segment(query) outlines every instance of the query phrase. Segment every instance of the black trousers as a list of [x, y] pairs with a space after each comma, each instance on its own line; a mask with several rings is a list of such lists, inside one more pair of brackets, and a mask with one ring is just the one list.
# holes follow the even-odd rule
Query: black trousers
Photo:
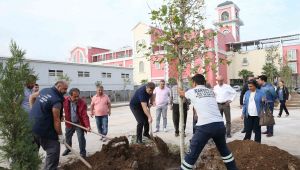
[[[172, 108], [173, 114], [173, 122], [175, 129], [175, 133], [179, 133], [179, 125], [180, 119], [179, 104], [173, 104]], [[187, 115], [187, 104], [185, 103], [183, 103], [184, 117], [184, 131], [186, 127]]]
[[287, 110], [286, 104], [286, 100], [280, 100], [280, 107], [279, 116], [281, 116], [284, 109], [284, 111], [285, 111], [287, 115], [289, 115], [288, 108]]
[[142, 141], [142, 137], [143, 129], [144, 127], [144, 136], [147, 135], [145, 136], [149, 135], [149, 127], [148, 118], [144, 112], [142, 108], [143, 107], [130, 106], [130, 108], [137, 122], [137, 129], [136, 133], [137, 137], [137, 141]]
[[261, 126], [259, 124], [259, 117], [257, 116], [248, 116], [244, 118], [245, 120], [245, 131], [246, 131], [245, 135], [244, 140], [249, 140], [251, 139], [252, 131], [254, 131], [255, 135], [255, 141], [259, 143], [261, 143]]

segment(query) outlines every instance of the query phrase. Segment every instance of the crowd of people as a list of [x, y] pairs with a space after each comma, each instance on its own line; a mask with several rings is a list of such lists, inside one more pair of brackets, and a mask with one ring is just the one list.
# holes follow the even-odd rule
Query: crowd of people
[[[175, 137], [179, 136], [181, 129], [179, 128], [180, 116], [179, 100], [183, 101], [183, 115], [184, 122], [183, 135], [186, 136], [185, 131], [188, 111], [191, 103], [193, 106], [193, 136], [190, 142], [190, 147], [181, 166], [181, 169], [192, 169], [199, 155], [209, 139], [213, 139], [227, 168], [237, 170], [233, 156], [226, 144], [226, 138], [231, 138], [231, 113], [230, 105], [236, 96], [236, 91], [229, 85], [224, 83], [224, 79], [221, 75], [217, 77], [218, 84], [212, 88], [206, 81], [203, 75], [197, 73], [192, 79], [192, 88], [185, 87], [182, 89], [176, 84], [170, 88], [166, 86], [166, 82], [161, 80], [158, 87], [152, 81], [137, 89], [130, 101], [129, 106], [137, 122], [136, 133], [136, 143], [143, 144], [143, 136], [150, 139], [149, 128], [152, 124], [153, 120], [150, 107], [155, 106], [156, 120], [155, 132], [168, 132], [167, 125], [167, 111], [169, 105], [172, 112], [173, 121], [175, 132]], [[57, 81], [53, 87], [43, 89], [39, 91], [39, 85], [35, 81], [27, 83], [24, 89], [24, 99], [22, 105], [25, 110], [28, 111], [32, 126], [33, 140], [39, 150], [41, 146], [46, 152], [46, 160], [44, 169], [56, 169], [59, 163], [60, 151], [60, 144], [67, 144], [72, 147], [72, 136], [76, 131], [81, 157], [86, 158], [86, 145], [85, 132], [91, 131], [91, 127], [89, 117], [95, 117], [96, 122], [96, 126], [103, 142], [107, 142], [108, 124], [108, 118], [111, 114], [111, 102], [108, 96], [104, 92], [104, 87], [100, 85], [96, 87], [96, 95], [92, 97], [89, 116], [88, 114], [86, 101], [80, 98], [80, 90], [77, 88], [70, 89], [67, 96], [68, 86], [68, 82], [64, 81]], [[261, 75], [257, 79], [250, 75], [248, 81], [243, 87], [240, 98], [240, 103], [242, 111], [241, 117], [244, 121], [244, 128], [242, 133], [245, 133], [244, 140], [250, 140], [253, 131], [255, 135], [254, 141], [261, 143], [261, 134], [266, 134], [268, 138], [274, 136], [274, 130], [273, 125], [267, 126], [266, 131], [261, 133], [260, 116], [267, 107], [273, 115], [274, 108], [274, 104], [277, 99], [280, 101], [280, 110], [278, 116], [280, 118], [284, 109], [288, 117], [289, 114], [285, 104], [289, 97], [289, 91], [284, 85], [284, 81], [279, 81], [279, 86], [276, 90], [267, 80], [266, 75]], [[64, 136], [60, 123], [65, 121], [65, 134]], [[62, 155], [65, 156], [71, 152], [70, 148], [66, 148]], [[162, 116], [162, 129], [159, 123]], [[223, 115], [226, 119], [224, 124]]]

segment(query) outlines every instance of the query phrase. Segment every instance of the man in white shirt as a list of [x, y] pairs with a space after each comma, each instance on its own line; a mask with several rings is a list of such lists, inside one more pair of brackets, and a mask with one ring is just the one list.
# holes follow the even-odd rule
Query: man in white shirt
[[226, 124], [226, 134], [229, 139], [231, 136], [231, 118], [230, 107], [230, 103], [234, 100], [236, 93], [236, 92], [230, 85], [226, 84], [224, 84], [224, 79], [222, 76], [218, 76], [217, 79], [218, 83], [219, 84], [214, 87], [214, 92], [216, 96], [216, 100], [218, 104], [218, 107], [222, 116], [223, 116], [223, 112], [225, 114]]
[[163, 129], [166, 133], [167, 131], [166, 127], [167, 125], [167, 111], [168, 107], [169, 99], [171, 93], [169, 88], [165, 86], [165, 80], [161, 80], [160, 82], [160, 86], [155, 88], [153, 94], [155, 94], [156, 115], [156, 131], [154, 132], [159, 132], [160, 128], [160, 120], [162, 114], [163, 120]]
[[188, 170], [192, 170], [201, 152], [210, 138], [212, 138], [228, 170], [237, 170], [234, 158], [232, 154], [228, 148], [226, 144], [225, 133], [226, 135], [226, 129], [224, 125], [223, 119], [219, 111], [214, 92], [212, 90], [205, 87], [205, 80], [204, 76], [200, 74], [197, 74], [192, 78], [193, 88], [185, 92], [181, 89], [178, 90], [178, 92], [181, 97], [185, 97], [190, 100], [197, 114], [198, 119], [196, 125], [195, 132], [192, 138], [189, 150], [181, 164], [181, 169]]

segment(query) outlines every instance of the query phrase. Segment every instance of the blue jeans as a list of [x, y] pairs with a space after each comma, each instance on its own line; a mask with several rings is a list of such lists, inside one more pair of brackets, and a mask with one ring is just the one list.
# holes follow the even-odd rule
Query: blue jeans
[[[80, 155], [82, 156], [86, 156], [86, 141], [84, 135], [84, 130], [78, 127], [72, 126], [71, 128], [67, 128], [66, 126], [66, 135], [65, 133], [66, 139], [66, 143], [71, 146], [72, 146], [72, 137], [75, 132], [76, 131], [79, 144], [80, 151]], [[68, 147], [67, 150], [69, 150]]]
[[156, 129], [159, 130], [160, 128], [160, 120], [162, 114], [163, 120], [163, 128], [166, 128], [167, 124], [167, 113], [168, 105], [163, 105], [165, 106], [157, 106], [156, 111]]
[[106, 116], [95, 116], [97, 128], [98, 129], [98, 133], [102, 134], [102, 135], [106, 136], [108, 132], [108, 115], [104, 115]]
[[227, 146], [225, 138], [226, 130], [226, 129], [223, 122], [214, 122], [216, 123], [212, 123], [200, 126], [196, 126], [196, 130], [191, 140], [189, 151], [186, 155], [184, 160], [181, 165], [181, 169], [185, 169], [192, 170], [194, 165], [198, 159], [198, 157], [210, 138], [212, 138], [218, 150], [219, 151], [224, 163], [228, 170], [237, 170], [237, 169], [234, 158], [232, 154], [229, 150]]
[[[273, 136], [273, 130], [274, 132], [273, 128], [274, 130], [274, 125], [270, 125], [272, 126], [267, 126], [267, 134], [272, 134]], [[268, 105], [270, 110], [273, 116], [274, 106], [274, 102], [268, 102]]]

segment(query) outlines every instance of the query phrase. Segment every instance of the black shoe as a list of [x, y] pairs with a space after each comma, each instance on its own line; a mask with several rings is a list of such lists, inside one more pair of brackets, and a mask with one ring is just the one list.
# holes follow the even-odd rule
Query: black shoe
[[148, 134], [144, 134], [143, 136], [148, 137], [146, 138], [151, 139], [151, 136]]
[[288, 117], [289, 115], [290, 114], [286, 114], [285, 117]]
[[179, 135], [179, 133], [175, 133], [175, 137], [178, 137]]
[[246, 133], [245, 129], [244, 129], [240, 132], [242, 133]]
[[268, 134], [268, 132], [266, 131], [264, 132], [261, 133], [263, 134]]
[[85, 159], [87, 158], [86, 155], [81, 155], [82, 158]]
[[265, 136], [269, 137], [272, 137], [274, 135], [270, 133]]
[[70, 150], [65, 150], [62, 155], [63, 156], [65, 156], [69, 154], [70, 152]]
[[141, 141], [143, 140], [137, 140], [136, 143], [139, 144], [145, 144]]
[[279, 118], [282, 116], [280, 115], [276, 116]]
[[231, 138], [232, 137], [231, 134], [227, 134], [227, 138]]

